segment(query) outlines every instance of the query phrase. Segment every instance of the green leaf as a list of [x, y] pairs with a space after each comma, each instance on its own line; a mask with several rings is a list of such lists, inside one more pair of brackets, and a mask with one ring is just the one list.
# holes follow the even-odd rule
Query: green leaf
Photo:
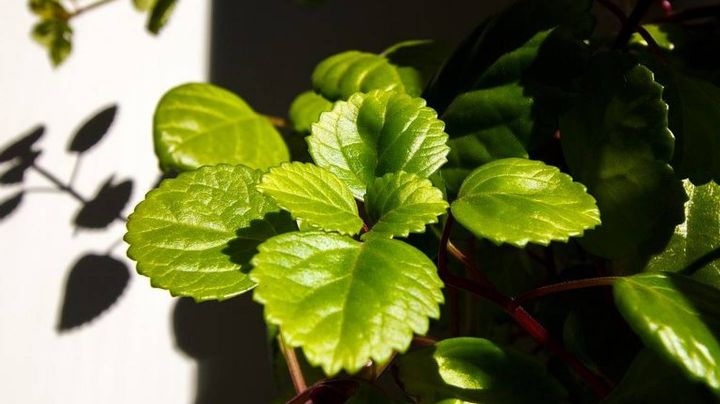
[[357, 51], [347, 51], [332, 56], [322, 61], [315, 69], [312, 75], [312, 80], [314, 88], [319, 94], [330, 100], [346, 100], [355, 93], [360, 92], [364, 93], [374, 90], [394, 91], [407, 93], [413, 96], [418, 96], [422, 90], [422, 84], [418, 74], [411, 74], [407, 71], [400, 71], [397, 66], [390, 63], [385, 57], [375, 54]]
[[720, 369], [718, 362], [720, 355], [720, 304], [720, 290], [681, 275], [656, 273], [658, 274], [641, 274], [619, 279], [614, 286], [615, 302], [620, 312], [647, 347], [681, 368], [688, 377], [704, 383], [720, 398]]
[[508, 158], [489, 163], [473, 171], [464, 182], [455, 201], [451, 205], [452, 212], [458, 222], [479, 237], [486, 238], [498, 244], [507, 243], [523, 248], [528, 242], [547, 245], [552, 241], [567, 241], [569, 237], [582, 235], [584, 230], [592, 228], [600, 223], [600, 216], [593, 197], [587, 194], [584, 185], [573, 181], [571, 177], [561, 172], [556, 167], [545, 165], [543, 162], [516, 158]]
[[150, 12], [147, 24], [147, 29], [154, 34], [158, 34], [162, 28], [166, 25], [169, 19], [172, 14], [177, 3], [177, 0], [155, 0], [155, 1]]
[[585, 95], [574, 102], [574, 106], [562, 116], [560, 122], [562, 149], [571, 174], [587, 186], [591, 194], [596, 197], [604, 223], [595, 230], [588, 233], [581, 241], [584, 247], [594, 253], [609, 258], [621, 257], [639, 249], [657, 250], [666, 243], [676, 225], [682, 221], [682, 205], [686, 198], [681, 184], [667, 164], [673, 152], [673, 137], [667, 126], [667, 106], [661, 98], [662, 87], [654, 81], [652, 72], [626, 55], [615, 53], [602, 53], [593, 58], [585, 85]]
[[57, 67], [65, 61], [72, 51], [72, 36], [73, 32], [67, 21], [60, 19], [47, 19], [39, 22], [33, 27], [32, 36], [35, 41], [45, 47], [53, 65]]
[[283, 164], [279, 167], [273, 168], [264, 176], [257, 188], [263, 193], [272, 197], [280, 207], [290, 212], [295, 219], [300, 220], [306, 225], [312, 228], [338, 232], [343, 234], [354, 235], [362, 228], [363, 222], [359, 216], [356, 202], [347, 186], [332, 173], [320, 167], [307, 163], [292, 162]]
[[707, 183], [710, 179], [720, 183], [720, 151], [720, 88], [707, 81], [687, 76], [675, 71], [669, 71], [664, 74], [658, 74], [658, 80], [665, 85], [664, 98], [669, 105], [669, 122], [670, 128], [677, 139], [672, 164], [678, 176], [682, 178], [688, 178], [696, 185]]
[[[654, 39], [656, 45], [665, 50], [673, 50], [675, 46], [671, 37], [672, 35], [665, 28], [665, 26], [656, 24], [645, 24], [641, 26]], [[648, 45], [647, 41], [637, 32], [633, 34], [629, 44], [636, 44], [647, 47]]]
[[310, 133], [311, 125], [318, 121], [321, 113], [332, 110], [333, 103], [313, 91], [306, 91], [297, 96], [290, 106], [289, 117], [293, 125], [293, 129], [297, 132], [302, 133]]
[[133, 0], [133, 4], [136, 9], [140, 11], [147, 11], [151, 9], [155, 4], [158, 0]]
[[393, 351], [404, 352], [408, 347], [414, 333], [423, 334], [428, 330], [428, 317], [439, 318], [439, 305], [443, 300], [442, 285], [434, 265], [423, 253], [400, 241], [385, 239], [372, 239], [363, 243], [341, 235], [318, 232], [295, 232], [274, 237], [259, 246], [260, 253], [252, 260], [254, 268], [250, 276], [258, 284], [253, 299], [265, 305], [265, 315], [268, 322], [278, 325], [290, 345], [302, 348], [309, 362], [314, 365], [320, 365], [329, 376], [344, 370], [352, 374], [359, 370], [371, 359], [380, 364], [390, 360]]
[[365, 206], [368, 217], [373, 225], [370, 231], [362, 236], [364, 240], [373, 237], [383, 237], [387, 238], [400, 237], [407, 237], [410, 232], [421, 233], [425, 231], [425, 225], [432, 223], [437, 223], [437, 217], [445, 213], [448, 205], [443, 196], [442, 191], [434, 187], [430, 181], [404, 172], [387, 174], [371, 183], [368, 188], [365, 200]]
[[401, 73], [405, 70], [412, 72], [416, 72], [420, 75], [423, 85], [430, 81], [447, 57], [452, 49], [448, 48], [445, 44], [431, 40], [407, 40], [395, 44], [383, 51], [380, 55], [386, 57], [390, 62], [398, 67]]
[[677, 226], [670, 241], [663, 251], [651, 258], [645, 270], [653, 272], [676, 272], [681, 271], [692, 272], [696, 279], [720, 288], [720, 262], [718, 254], [720, 247], [720, 186], [712, 182], [702, 186], [694, 186], [686, 181], [684, 186], [689, 199], [684, 208], [685, 214], [685, 222]]
[[409, 394], [424, 403], [502, 403], [506, 404], [521, 403], [557, 403], [565, 401], [566, 393], [562, 386], [548, 374], [544, 367], [530, 357], [514, 350], [502, 348], [487, 339], [464, 337], [448, 339], [439, 342], [434, 346], [422, 349], [400, 357], [397, 362], [400, 381]]
[[162, 97], [155, 112], [154, 121], [154, 134], [155, 150], [164, 171], [181, 171], [192, 170], [204, 165], [227, 164], [242, 164], [252, 168], [265, 169], [289, 160], [289, 152], [281, 136], [266, 118], [256, 113], [241, 99], [227, 90], [208, 84], [190, 83], [173, 88]]
[[137, 262], [138, 273], [150, 277], [153, 286], [169, 290], [174, 295], [191, 297], [199, 301], [216, 299], [221, 300], [243, 293], [256, 285], [248, 278], [249, 261], [259, 243], [278, 233], [292, 228], [288, 217], [282, 217], [275, 203], [254, 188], [263, 173], [241, 166], [218, 165], [180, 174], [177, 178], [163, 181], [160, 187], [148, 193], [129, 218], [125, 239], [130, 246], [128, 256]]
[[40, 19], [45, 21], [50, 20], [59, 20], [66, 23], [70, 16], [70, 13], [65, 9], [60, 1], [56, 0], [29, 0], [28, 5], [32, 13], [40, 18]]
[[425, 100], [400, 93], [376, 90], [366, 94], [355, 94], [347, 101], [336, 102], [331, 112], [322, 113], [319, 122], [312, 125], [312, 134], [307, 138], [311, 156], [318, 165], [331, 171], [350, 187], [355, 197], [361, 199], [365, 193], [366, 186], [376, 178], [392, 172], [403, 171], [427, 178], [445, 163], [449, 148], [446, 144], [448, 136], [443, 132], [444, 124], [437, 117], [435, 111], [425, 105]]
[[704, 385], [688, 380], [682, 372], [675, 366], [668, 363], [650, 351], [646, 349], [639, 353], [622, 379], [603, 404], [676, 404], [681, 402], [694, 403], [709, 403], [714, 402], [712, 395]]

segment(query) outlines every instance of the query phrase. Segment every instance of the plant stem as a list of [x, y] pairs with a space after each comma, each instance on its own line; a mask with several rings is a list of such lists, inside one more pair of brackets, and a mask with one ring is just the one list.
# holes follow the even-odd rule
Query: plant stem
[[[467, 291], [496, 304], [515, 320], [517, 324], [539, 343], [555, 354], [586, 381], [595, 394], [601, 398], [606, 397], [610, 389], [606, 381], [591, 371], [579, 360], [551, 337], [550, 333], [521, 306], [515, 303], [513, 299], [502, 294], [497, 289], [474, 265], [471, 261], [467, 260], [467, 255], [456, 249], [449, 251], [449, 237], [454, 220], [452, 214], [448, 214], [439, 247], [438, 256], [438, 267], [439, 275], [448, 286]], [[459, 277], [449, 272], [447, 265], [448, 251], [459, 253], [455, 256], [465, 265], [472, 266], [467, 270], [471, 270], [482, 280], [478, 282]]]
[[295, 390], [297, 394], [300, 394], [306, 390], [307, 390], [307, 385], [304, 378], [295, 350], [286, 344], [281, 332], [278, 333], [278, 342], [281, 350], [285, 358], [289, 373]]
[[622, 26], [622, 27], [617, 37], [613, 47], [615, 49], [620, 49], [625, 47], [631, 36], [638, 28], [641, 20], [646, 14], [649, 9], [656, 0], [638, 0], [630, 15]]
[[273, 126], [280, 128], [284, 128], [288, 126], [288, 124], [287, 120], [281, 117], [274, 116], [270, 115], [264, 115], [270, 122]]
[[668, 15], [658, 20], [658, 22], [680, 22], [697, 19], [716, 17], [720, 17], [720, 3], [715, 5], [701, 6], [693, 8], [690, 8], [671, 13]]
[[569, 281], [545, 286], [534, 289], [519, 296], [514, 299], [514, 303], [518, 306], [530, 300], [540, 297], [566, 291], [593, 287], [606, 286], [610, 286], [621, 277], [607, 276], [609, 277], [600, 277]]
[[[636, 32], [646, 41], [648, 47], [655, 56], [664, 63], [667, 63], [667, 59], [663, 54], [658, 44], [652, 36], [644, 27], [637, 25], [634, 30]], [[628, 18], [620, 8], [609, 0], [598, 0], [599, 4], [605, 7], [609, 11], [617, 17], [622, 27], [626, 27], [628, 24]]]
[[73, 18], [86, 12], [102, 6], [112, 2], [116, 0], [100, 0], [98, 1], [90, 4], [76, 9], [70, 14], [69, 18]]

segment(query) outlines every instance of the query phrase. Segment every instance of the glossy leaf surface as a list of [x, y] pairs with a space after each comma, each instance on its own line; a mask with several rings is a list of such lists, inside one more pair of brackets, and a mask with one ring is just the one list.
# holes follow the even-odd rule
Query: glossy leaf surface
[[620, 312], [647, 347], [681, 368], [690, 378], [703, 382], [720, 397], [720, 342], [718, 338], [720, 334], [720, 290], [681, 275], [667, 273], [663, 274], [643, 274], [621, 278], [614, 286], [615, 301]]
[[383, 239], [373, 239], [363, 243], [341, 235], [318, 232], [295, 232], [274, 237], [259, 246], [260, 253], [253, 259], [254, 268], [250, 277], [259, 284], [254, 293], [254, 299], [265, 305], [265, 315], [268, 322], [277, 325], [290, 345], [302, 348], [310, 364], [321, 366], [329, 376], [344, 370], [352, 374], [359, 370], [371, 359], [379, 363], [389, 360], [393, 351], [404, 352], [408, 347], [414, 333], [423, 334], [428, 330], [429, 318], [437, 318], [440, 314], [438, 304], [443, 301], [442, 286], [434, 265], [423, 253], [400, 241]]
[[306, 91], [297, 96], [290, 106], [289, 117], [296, 132], [303, 133], [310, 133], [311, 125], [318, 121], [321, 113], [332, 110], [333, 103], [313, 91]]
[[312, 134], [308, 138], [310, 154], [318, 165], [329, 170], [349, 186], [356, 198], [362, 198], [368, 184], [376, 178], [392, 172], [403, 171], [427, 178], [444, 163], [449, 149], [446, 144], [447, 134], [443, 132], [444, 124], [438, 119], [434, 110], [425, 106], [424, 100], [399, 93], [379, 91], [363, 94], [355, 94], [347, 101], [337, 102], [331, 111], [322, 114], [319, 121], [312, 126]]
[[190, 83], [174, 88], [167, 92], [160, 101], [155, 112], [154, 123], [154, 136], [155, 150], [163, 170], [180, 172], [195, 169], [204, 165], [227, 164], [242, 164], [252, 168], [264, 169], [276, 165], [289, 159], [289, 152], [281, 136], [268, 120], [255, 112], [241, 99], [231, 92], [209, 84]]
[[683, 184], [689, 199], [685, 205], [685, 221], [677, 226], [670, 241], [662, 252], [651, 258], [645, 270], [652, 271], [676, 272], [686, 270], [693, 273], [694, 278], [720, 288], [720, 238], [720, 186], [712, 182], [701, 186], [694, 186], [687, 181]]
[[464, 182], [456, 199], [451, 206], [452, 211], [458, 222], [479, 237], [486, 238], [496, 243], [507, 243], [523, 248], [528, 242], [546, 245], [555, 240], [566, 241], [573, 236], [580, 236], [587, 229], [593, 228], [601, 222], [594, 198], [586, 193], [585, 187], [557, 169], [538, 161], [514, 158], [493, 161], [472, 172]]
[[292, 162], [283, 164], [279, 167], [273, 168], [263, 176], [257, 188], [263, 193], [272, 197], [280, 207], [290, 212], [294, 218], [313, 228], [329, 231], [336, 231], [342, 234], [355, 235], [364, 223], [358, 215], [357, 205], [353, 196], [348, 187], [339, 179], [329, 171], [309, 163]]
[[528, 356], [512, 350], [502, 348], [486, 339], [464, 337], [443, 340], [431, 347], [424, 348], [398, 358], [399, 377], [406, 391], [423, 403], [446, 403], [450, 404], [471, 403], [554, 403], [563, 402], [566, 394], [562, 386], [549, 375], [541, 364], [536, 362]]
[[174, 295], [193, 297], [197, 300], [221, 300], [237, 295], [254, 287], [254, 283], [248, 278], [249, 262], [258, 244], [276, 233], [277, 227], [268, 218], [280, 211], [272, 199], [255, 190], [262, 173], [242, 166], [219, 165], [181, 174], [177, 178], [163, 181], [160, 187], [148, 193], [144, 201], [138, 205], [128, 221], [128, 230], [125, 239], [129, 244], [128, 256], [137, 262], [138, 272], [150, 278], [153, 286], [167, 289]]
[[406, 237], [411, 233], [421, 233], [425, 231], [425, 225], [432, 223], [437, 223], [438, 216], [444, 214], [448, 206], [443, 197], [442, 191], [434, 187], [430, 181], [405, 172], [389, 173], [373, 182], [369, 185], [365, 200], [365, 206], [368, 217], [372, 225], [371, 231], [363, 235], [364, 240], [373, 237], [391, 238], [396, 237]]
[[347, 99], [353, 94], [359, 92], [365, 93], [374, 90], [394, 91], [407, 93], [413, 96], [418, 96], [422, 89], [419, 75], [409, 75], [400, 71], [397, 67], [389, 62], [385, 57], [370, 53], [355, 51], [348, 51], [332, 56], [322, 61], [315, 69], [312, 75], [312, 80], [314, 88], [319, 94], [330, 100]]

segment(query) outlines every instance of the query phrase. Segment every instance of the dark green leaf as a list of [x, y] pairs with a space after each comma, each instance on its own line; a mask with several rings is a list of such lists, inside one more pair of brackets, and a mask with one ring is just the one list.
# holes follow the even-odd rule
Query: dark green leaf
[[177, 3], [177, 0], [155, 0], [150, 13], [147, 24], [147, 29], [154, 34], [158, 34], [168, 21]]
[[434, 110], [425, 106], [424, 100], [400, 93], [376, 90], [366, 94], [355, 94], [347, 101], [336, 102], [333, 110], [322, 114], [319, 121], [312, 126], [312, 135], [307, 138], [311, 156], [318, 165], [329, 170], [349, 186], [356, 198], [363, 198], [367, 185], [376, 178], [392, 172], [403, 171], [427, 178], [446, 162], [447, 149], [447, 134], [443, 132], [444, 124], [438, 119]]
[[448, 339], [438, 342], [435, 346], [422, 349], [403, 356], [398, 359], [399, 377], [406, 391], [423, 403], [502, 403], [506, 404], [521, 403], [560, 403], [565, 401], [566, 393], [562, 386], [548, 374], [543, 366], [526, 355], [516, 351], [499, 347], [489, 340], [468, 337]]
[[631, 327], [639, 336], [647, 347], [682, 369], [688, 377], [706, 384], [720, 398], [720, 367], [718, 363], [720, 356], [720, 304], [720, 290], [681, 275], [666, 273], [643, 274], [622, 278], [615, 283], [614, 290], [616, 305]]
[[537, 161], [515, 158], [509, 158], [495, 161], [482, 166], [469, 175], [463, 184], [456, 199], [451, 206], [452, 212], [458, 222], [478, 236], [488, 239], [496, 243], [508, 243], [522, 248], [529, 242], [546, 245], [555, 240], [566, 241], [572, 236], [580, 236], [587, 229], [593, 228], [600, 223], [600, 216], [594, 199], [587, 194], [583, 185], [572, 181], [571, 177], [561, 172], [556, 168]]
[[128, 221], [128, 231], [125, 238], [129, 245], [128, 256], [137, 262], [138, 272], [149, 277], [153, 286], [167, 289], [174, 295], [189, 296], [197, 300], [222, 300], [242, 293], [256, 286], [246, 274], [250, 268], [248, 262], [258, 244], [267, 238], [278, 233], [278, 225], [267, 219], [278, 213], [279, 209], [273, 201], [256, 190], [256, 185], [262, 175], [260, 171], [240, 166], [219, 165], [206, 167], [190, 172], [180, 174], [177, 178], [163, 181], [160, 187], [148, 193], [144, 201], [138, 205]]
[[47, 19], [39, 22], [33, 27], [32, 36], [34, 40], [46, 48], [49, 56], [54, 66], [57, 66], [64, 62], [69, 55], [72, 49], [72, 36], [73, 32], [67, 21], [62, 19]]
[[265, 169], [289, 160], [289, 152], [281, 136], [268, 120], [254, 111], [241, 99], [231, 92], [209, 84], [190, 83], [176, 87], [167, 92], [160, 101], [155, 112], [154, 121], [155, 150], [164, 171], [182, 171], [195, 169], [203, 165], [228, 164], [242, 164], [252, 168]]
[[438, 304], [443, 301], [442, 286], [434, 265], [423, 253], [400, 241], [376, 238], [363, 243], [341, 235], [318, 232], [295, 232], [274, 237], [259, 246], [260, 253], [253, 259], [251, 278], [258, 283], [253, 299], [265, 305], [265, 315], [268, 322], [279, 326], [283, 335], [291, 346], [302, 347], [310, 364], [321, 366], [329, 376], [344, 370], [352, 374], [359, 370], [371, 359], [378, 363], [384, 363], [391, 358], [393, 351], [404, 352], [408, 347], [414, 333], [423, 334], [428, 331], [429, 317], [436, 318], [440, 315]]

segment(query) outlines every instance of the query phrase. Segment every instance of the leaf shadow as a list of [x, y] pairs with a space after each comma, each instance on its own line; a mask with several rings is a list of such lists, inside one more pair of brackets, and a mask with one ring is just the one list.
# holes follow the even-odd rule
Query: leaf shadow
[[59, 320], [56, 329], [61, 333], [87, 323], [98, 317], [116, 302], [128, 285], [130, 274], [128, 266], [123, 262], [108, 255], [85, 254], [72, 267], [65, 286], [65, 291]]
[[0, 153], [0, 162], [7, 162], [19, 157], [28, 155], [33, 151], [32, 147], [44, 134], [46, 128], [42, 125], [38, 125], [25, 134], [21, 136], [15, 141], [5, 147]]
[[0, 220], [4, 219], [11, 214], [18, 208], [22, 201], [24, 197], [24, 192], [20, 191], [15, 194], [11, 197], [3, 201], [0, 205]]
[[236, 238], [228, 242], [227, 247], [221, 251], [229, 257], [231, 262], [235, 263], [241, 266], [243, 272], [247, 273], [250, 269], [250, 261], [258, 252], [257, 247], [267, 239], [276, 235], [297, 230], [297, 225], [288, 212], [284, 211], [268, 212], [263, 218], [251, 221], [249, 225], [236, 231]]
[[101, 141], [113, 124], [118, 108], [117, 104], [113, 104], [103, 109], [88, 119], [82, 125], [76, 132], [68, 145], [68, 152], [84, 153]]
[[106, 227], [117, 219], [125, 220], [121, 215], [132, 194], [133, 184], [133, 180], [126, 180], [118, 183], [114, 183], [114, 175], [105, 181], [93, 198], [83, 204], [74, 217], [73, 222], [77, 227], [92, 229], [101, 229]]
[[173, 313], [173, 327], [177, 348], [198, 362], [198, 377], [195, 404], [236, 404], [239, 396], [243, 402], [254, 403], [270, 402], [275, 394], [273, 386], [269, 344], [264, 325], [261, 307], [252, 301], [249, 293], [221, 302], [211, 302], [195, 303], [191, 298], [182, 298], [177, 301]]
[[0, 184], [8, 185], [21, 183], [23, 182], [27, 171], [34, 163], [40, 153], [39, 151], [29, 151], [28, 153], [24, 154], [17, 159], [18, 161], [2, 174], [0, 176]]

